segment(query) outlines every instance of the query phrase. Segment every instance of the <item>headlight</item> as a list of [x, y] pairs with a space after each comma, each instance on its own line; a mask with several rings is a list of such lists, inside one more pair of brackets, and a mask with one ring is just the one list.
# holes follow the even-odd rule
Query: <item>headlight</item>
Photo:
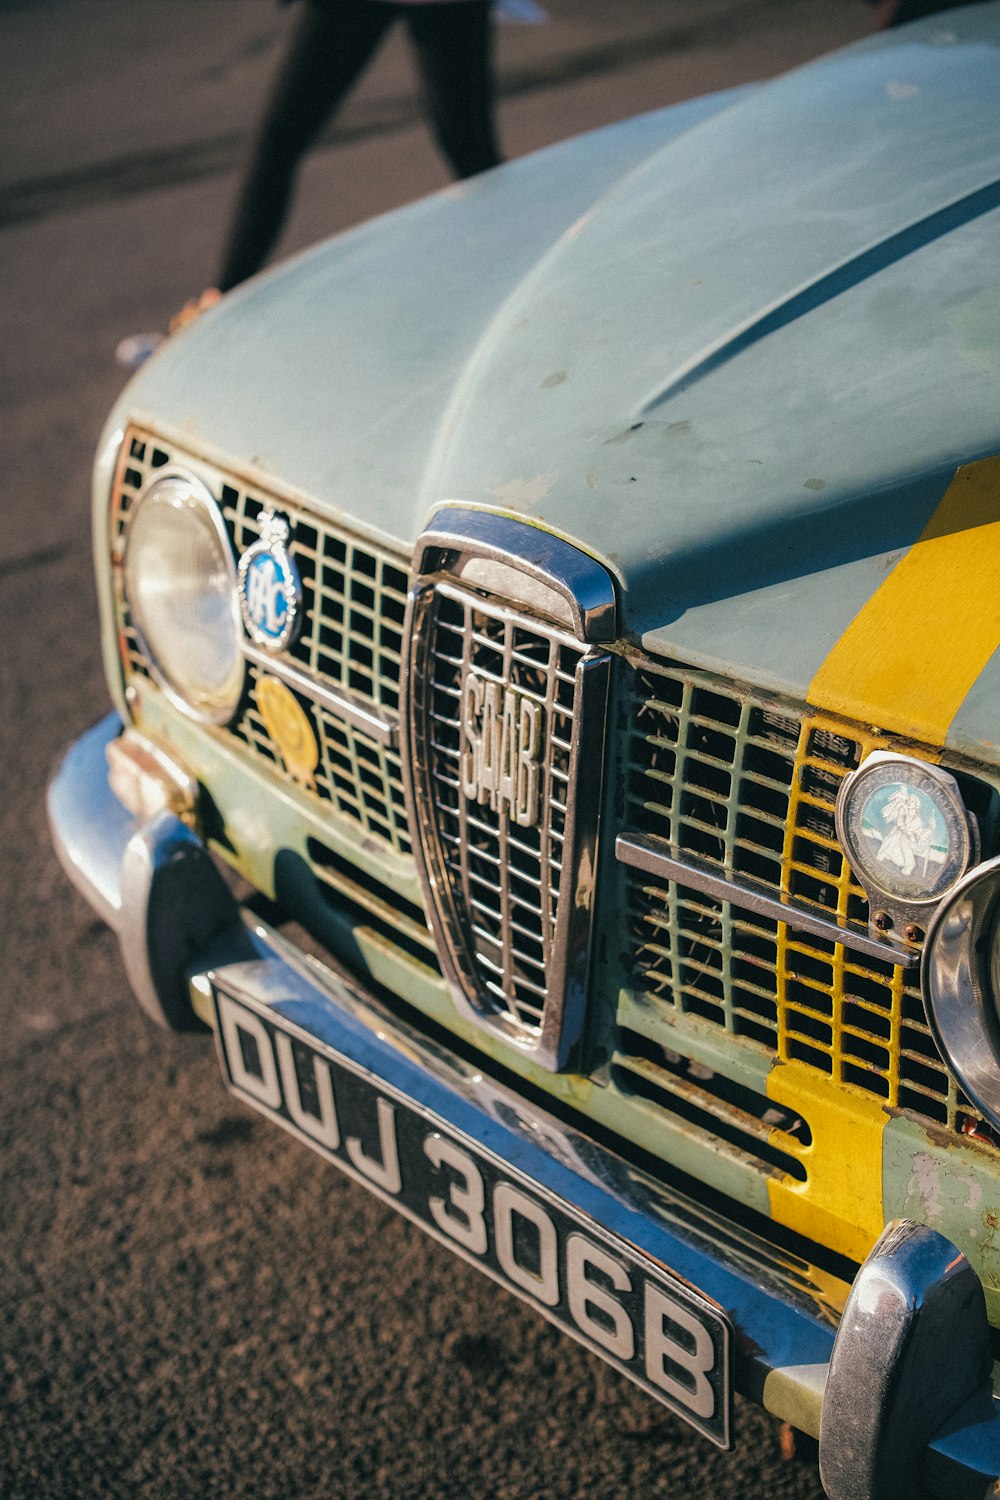
[[925, 1006], [938, 1044], [966, 1093], [994, 1125], [1000, 1126], [1000, 901], [1000, 859], [995, 858], [971, 870], [941, 904], [928, 931], [922, 976]]
[[195, 717], [221, 723], [232, 717], [241, 697], [244, 674], [235, 566], [220, 512], [207, 487], [189, 475], [173, 472], [155, 480], [136, 500], [127, 525], [123, 560], [124, 584], [132, 619], [159, 683], [173, 700]]

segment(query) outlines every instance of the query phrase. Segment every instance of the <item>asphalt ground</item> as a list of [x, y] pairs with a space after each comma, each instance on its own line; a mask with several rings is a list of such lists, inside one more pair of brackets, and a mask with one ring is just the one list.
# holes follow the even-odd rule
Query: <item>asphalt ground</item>
[[[112, 353], [123, 335], [156, 327], [211, 278], [253, 121], [291, 17], [257, 0], [0, 0], [0, 869], [0, 1497], [322, 1497], [819, 1497], [814, 1467], [780, 1461], [774, 1422], [741, 1406], [736, 1455], [718, 1454], [640, 1392], [370, 1196], [224, 1095], [208, 1040], [157, 1032], [130, 999], [113, 938], [66, 883], [50, 849], [43, 808], [44, 784], [63, 746], [105, 710], [89, 558], [88, 474], [102, 420], [123, 380]], [[621, 116], [792, 66], [869, 30], [866, 6], [817, 0], [551, 0], [549, 26], [503, 27], [499, 41], [502, 141], [511, 157]], [[446, 178], [421, 124], [405, 49], [394, 41], [308, 163], [281, 253], [442, 185]]]

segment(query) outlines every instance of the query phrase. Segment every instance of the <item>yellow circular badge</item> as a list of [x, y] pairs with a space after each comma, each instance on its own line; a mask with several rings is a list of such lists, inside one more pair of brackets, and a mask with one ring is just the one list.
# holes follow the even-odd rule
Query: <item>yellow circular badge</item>
[[266, 728], [278, 751], [288, 772], [294, 780], [310, 788], [314, 786], [314, 774], [319, 758], [319, 748], [307, 715], [289, 688], [277, 678], [264, 675], [258, 679], [256, 690], [257, 703]]

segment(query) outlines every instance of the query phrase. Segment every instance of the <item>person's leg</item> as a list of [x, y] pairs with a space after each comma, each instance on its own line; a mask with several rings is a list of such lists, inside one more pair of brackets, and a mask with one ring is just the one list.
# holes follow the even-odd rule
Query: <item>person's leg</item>
[[394, 8], [377, 0], [305, 0], [299, 23], [275, 84], [262, 122], [250, 170], [242, 188], [229, 237], [218, 287], [225, 292], [260, 270], [273, 246], [284, 222], [297, 166], [308, 146], [362, 71], [394, 17]]
[[969, 0], [874, 0], [876, 24], [877, 29], [900, 26], [939, 12], [965, 5]]
[[420, 72], [431, 123], [438, 145], [458, 178], [471, 176], [503, 161], [495, 137], [494, 112], [493, 38], [490, 0], [444, 0], [407, 7], [407, 24]]

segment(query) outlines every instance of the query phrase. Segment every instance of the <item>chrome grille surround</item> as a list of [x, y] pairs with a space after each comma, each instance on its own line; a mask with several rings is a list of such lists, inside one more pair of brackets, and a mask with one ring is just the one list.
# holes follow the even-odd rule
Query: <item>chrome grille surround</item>
[[[593, 913], [606, 712], [611, 658], [597, 643], [614, 635], [613, 589], [606, 571], [567, 543], [518, 521], [458, 508], [441, 511], [417, 547], [405, 636], [409, 651], [404, 674], [403, 762], [411, 824], [432, 927], [456, 1004], [480, 1025], [498, 1032], [551, 1070], [569, 1065], [583, 1026]], [[535, 794], [524, 788], [537, 777]]]

